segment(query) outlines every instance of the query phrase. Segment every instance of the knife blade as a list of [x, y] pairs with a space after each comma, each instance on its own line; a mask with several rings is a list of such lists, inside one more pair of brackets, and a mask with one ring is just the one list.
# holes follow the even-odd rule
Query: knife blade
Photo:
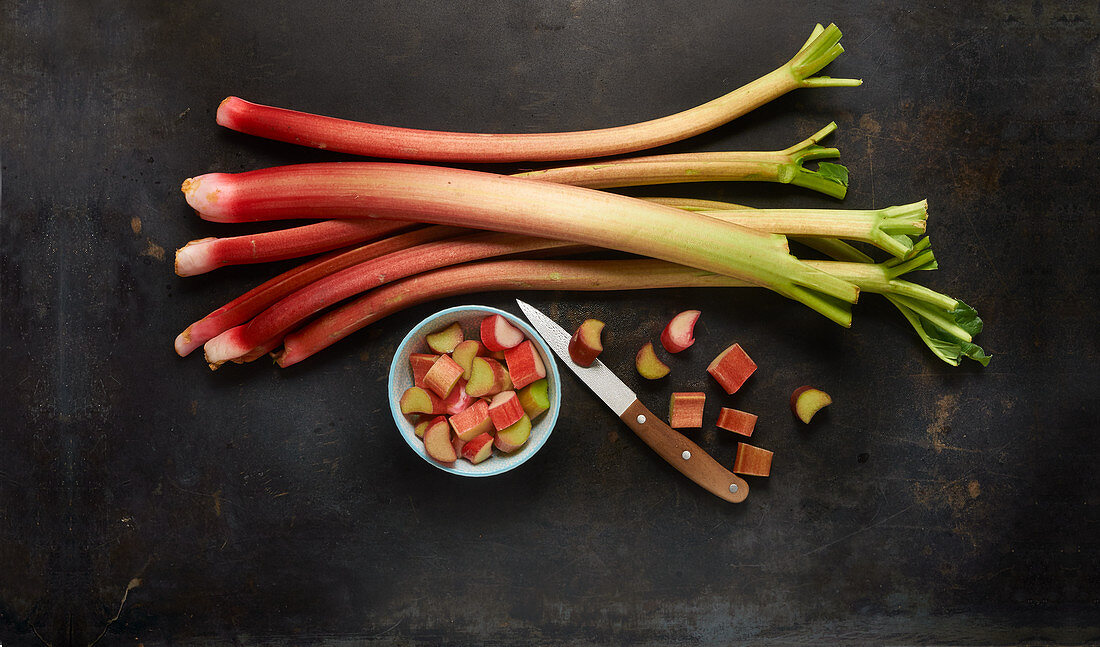
[[639, 401], [635, 393], [605, 365], [597, 358], [590, 367], [582, 367], [573, 362], [567, 349], [571, 335], [560, 326], [533, 306], [517, 299], [520, 309], [563, 363], [569, 368], [630, 428], [648, 445], [676, 469], [709, 492], [729, 502], [739, 503], [747, 497], [749, 490], [746, 482], [726, 469], [696, 444], [664, 423]]

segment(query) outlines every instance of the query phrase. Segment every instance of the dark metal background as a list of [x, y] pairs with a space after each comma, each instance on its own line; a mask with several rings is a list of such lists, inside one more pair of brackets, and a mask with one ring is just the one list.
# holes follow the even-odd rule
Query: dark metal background
[[[1004, 643], [1100, 641], [1098, 573], [1097, 242], [1098, 20], [1096, 2], [691, 2], [564, 0], [540, 2], [44, 2], [0, 0], [0, 148], [3, 188], [0, 238], [0, 644], [349, 644], [353, 638], [396, 644]], [[976, 306], [988, 325], [979, 341], [996, 356], [987, 370], [938, 364], [889, 305], [868, 295], [848, 332], [793, 303], [759, 291], [672, 291], [637, 295], [499, 294], [448, 300], [395, 315], [290, 371], [261, 362], [210, 373], [199, 358], [177, 359], [171, 340], [185, 325], [276, 271], [272, 268], [231, 269], [184, 281], [172, 274], [172, 250], [195, 238], [245, 230], [200, 222], [177, 191], [185, 176], [339, 157], [230, 133], [214, 125], [213, 112], [224, 95], [394, 125], [489, 132], [579, 129], [635, 122], [698, 104], [771, 70], [797, 50], [816, 21], [839, 23], [847, 51], [827, 72], [867, 80], [860, 89], [800, 90], [726, 127], [667, 150], [780, 149], [834, 120], [853, 185], [844, 206], [859, 208], [930, 199], [932, 237], [942, 270], [919, 278]], [[389, 355], [410, 325], [438, 308], [468, 301], [513, 308], [518, 295], [568, 324], [593, 316], [608, 321], [608, 363], [628, 376], [634, 350], [681, 308], [703, 308], [697, 346], [674, 360], [672, 378], [639, 391], [661, 413], [671, 390], [706, 390], [714, 410], [720, 402], [760, 413], [755, 443], [776, 451], [774, 471], [741, 506], [721, 503], [663, 464], [572, 378], [564, 382], [564, 415], [548, 445], [519, 471], [489, 480], [457, 480], [421, 462], [395, 433], [383, 394]], [[759, 205], [830, 205], [830, 200], [793, 187], [744, 185], [663, 188], [659, 193], [713, 197]], [[737, 397], [722, 397], [702, 370], [708, 360], [733, 339], [746, 346], [762, 368]], [[788, 393], [804, 381], [824, 386], [837, 402], [820, 422], [802, 429], [785, 410]], [[736, 441], [709, 429], [694, 436], [721, 461], [732, 462]]]

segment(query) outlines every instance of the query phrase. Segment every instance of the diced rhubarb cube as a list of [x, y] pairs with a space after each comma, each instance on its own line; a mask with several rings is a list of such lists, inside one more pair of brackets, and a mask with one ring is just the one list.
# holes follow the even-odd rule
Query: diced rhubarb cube
[[442, 398], [446, 398], [463, 374], [463, 369], [448, 355], [440, 355], [424, 377], [424, 386]]
[[462, 457], [475, 465], [487, 459], [492, 454], [494, 438], [490, 433], [483, 433], [478, 436], [465, 443], [460, 453]]
[[488, 403], [477, 398], [469, 407], [460, 412], [450, 416], [449, 421], [457, 437], [467, 441], [483, 433], [491, 431], [493, 427], [488, 408]]
[[756, 415], [738, 410], [722, 407], [716, 425], [720, 428], [727, 430], [746, 436], [751, 436], [758, 418]]
[[423, 382], [424, 376], [439, 357], [438, 355], [425, 353], [414, 353], [410, 355], [410, 364], [413, 376], [413, 382], [415, 386], [426, 388]]
[[703, 414], [706, 394], [702, 392], [675, 392], [671, 394], [669, 410], [669, 426], [675, 428], [695, 428], [702, 427], [703, 421]]
[[520, 402], [529, 418], [533, 420], [549, 409], [548, 381], [544, 378], [531, 383], [518, 391], [518, 395]]
[[769, 476], [773, 456], [773, 452], [743, 443], [739, 443], [732, 471], [741, 474], [757, 476]]
[[708, 366], [707, 370], [719, 383], [728, 394], [732, 394], [739, 390], [744, 383], [758, 367], [739, 345], [735, 343], [718, 355]]
[[513, 388], [520, 389], [537, 380], [546, 377], [546, 369], [541, 357], [531, 340], [525, 340], [513, 348], [506, 350], [506, 361]]
[[512, 425], [525, 415], [524, 409], [515, 391], [504, 391], [494, 396], [489, 405], [488, 412], [496, 430], [502, 430]]

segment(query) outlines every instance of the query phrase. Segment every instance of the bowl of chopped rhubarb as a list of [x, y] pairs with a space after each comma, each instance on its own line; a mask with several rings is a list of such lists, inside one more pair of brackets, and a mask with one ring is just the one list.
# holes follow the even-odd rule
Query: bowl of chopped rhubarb
[[531, 458], [546, 442], [555, 426], [560, 408], [560, 378], [552, 351], [530, 326], [511, 313], [485, 306], [470, 305], [448, 308], [428, 317], [412, 328], [398, 347], [390, 368], [388, 385], [391, 411], [400, 433], [414, 452], [439, 469], [462, 476], [491, 476], [514, 469]]

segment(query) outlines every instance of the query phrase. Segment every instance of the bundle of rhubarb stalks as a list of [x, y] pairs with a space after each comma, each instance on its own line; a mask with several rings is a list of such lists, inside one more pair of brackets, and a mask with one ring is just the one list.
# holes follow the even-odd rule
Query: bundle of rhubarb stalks
[[[851, 306], [863, 292], [880, 293], [896, 306], [935, 355], [955, 366], [966, 356], [986, 365], [990, 357], [972, 341], [982, 325], [974, 310], [958, 300], [900, 277], [914, 271], [937, 267], [925, 234], [927, 209], [925, 201], [875, 210], [764, 209], [686, 198], [634, 198], [603, 190], [617, 187], [710, 181], [765, 181], [792, 184], [842, 199], [849, 179], [845, 167], [825, 161], [839, 157], [839, 151], [819, 143], [836, 128], [832, 123], [798, 144], [779, 151], [623, 156], [688, 138], [722, 125], [794, 89], [857, 86], [861, 81], [817, 75], [842, 52], [839, 28], [817, 26], [805, 44], [785, 65], [725, 95], [679, 113], [636, 124], [595, 130], [553, 133], [491, 134], [426, 131], [354, 122], [251, 103], [235, 97], [226, 98], [216, 111], [218, 124], [248, 134], [342, 153], [419, 162], [353, 162], [289, 165], [234, 174], [210, 173], [183, 182], [187, 202], [206, 220], [233, 223], [305, 219], [319, 222], [251, 235], [197, 240], [176, 251], [176, 273], [188, 277], [226, 266], [316, 256], [267, 281], [187, 327], [176, 339], [175, 348], [182, 357], [202, 346], [210, 368], [272, 355], [280, 367], [293, 365], [387, 315], [430, 300], [467, 293], [509, 290], [599, 291], [697, 287], [765, 287], [809, 307], [842, 326], [851, 326]], [[552, 162], [611, 157], [594, 164], [566, 165], [507, 175], [423, 164]], [[577, 254], [603, 248], [638, 256], [611, 260], [576, 260]], [[790, 253], [789, 238], [833, 260], [801, 260]]]

